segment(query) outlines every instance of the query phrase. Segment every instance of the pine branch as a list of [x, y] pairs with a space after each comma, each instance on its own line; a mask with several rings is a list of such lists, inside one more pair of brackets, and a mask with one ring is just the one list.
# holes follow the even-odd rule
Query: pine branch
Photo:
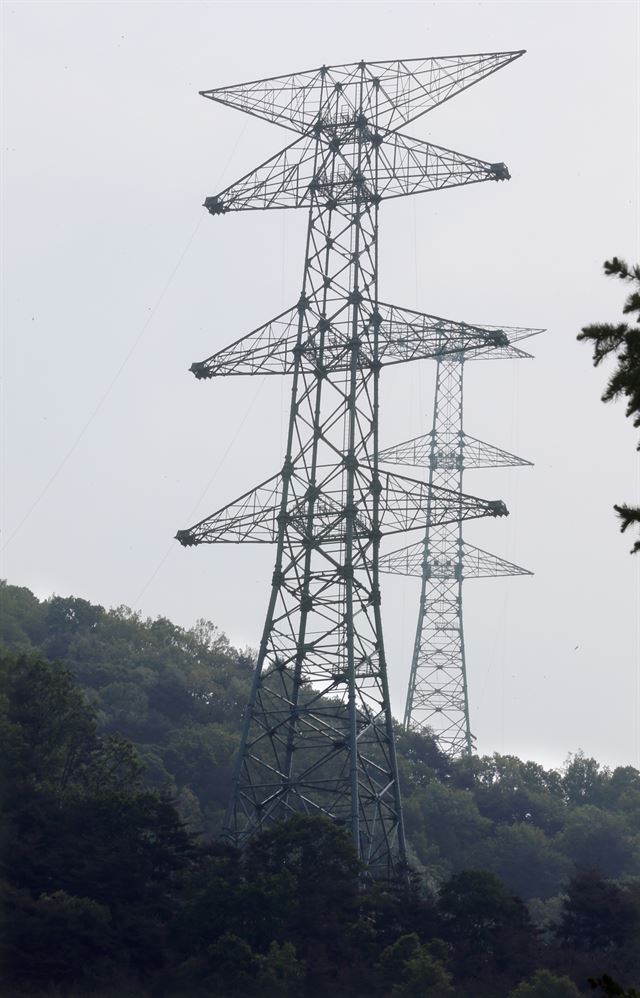
[[593, 360], [594, 366], [598, 366], [609, 354], [618, 350], [625, 341], [625, 337], [630, 330], [627, 324], [621, 324], [617, 326], [610, 324], [595, 324], [583, 328], [577, 339], [583, 341], [592, 342], [594, 349]]
[[[622, 522], [620, 529], [623, 534], [630, 525], [635, 524], [640, 525], [640, 507], [632, 507], [627, 504], [621, 505], [614, 505], [614, 509]], [[634, 546], [631, 553], [637, 553], [640, 549], [640, 540], [635, 542]]]
[[[607, 357], [614, 355], [617, 361], [617, 366], [611, 375], [601, 398], [603, 402], [611, 402], [623, 396], [627, 399], [626, 416], [632, 419], [633, 427], [640, 427], [640, 332], [626, 323], [616, 324], [601, 323], [584, 327], [576, 338], [580, 341], [589, 342], [593, 347], [593, 362], [596, 367]], [[636, 321], [640, 322], [640, 264], [630, 267], [624, 260], [614, 257], [604, 263], [605, 274], [638, 285], [626, 299], [623, 309], [624, 314], [638, 313]], [[613, 508], [622, 522], [622, 533], [632, 524], [640, 526], [640, 508], [624, 504]], [[636, 541], [631, 553], [640, 553], [640, 541]]]
[[607, 276], [617, 276], [622, 280], [627, 280], [631, 281], [635, 280], [640, 281], [640, 265], [636, 265], [630, 268], [626, 261], [620, 259], [614, 256], [611, 261], [604, 261], [604, 271]]

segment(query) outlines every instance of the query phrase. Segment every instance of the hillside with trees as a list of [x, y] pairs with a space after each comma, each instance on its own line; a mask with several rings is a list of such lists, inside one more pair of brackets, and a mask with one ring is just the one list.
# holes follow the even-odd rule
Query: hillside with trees
[[398, 750], [412, 869], [408, 884], [363, 884], [348, 838], [331, 824], [304, 816], [260, 835], [242, 855], [219, 838], [253, 663], [207, 621], [185, 630], [164, 619], [146, 620], [124, 607], [108, 610], [78, 598], [39, 600], [27, 589], [2, 584], [0, 638], [4, 649], [0, 674], [0, 724], [3, 747], [2, 879], [5, 897], [5, 971], [13, 994], [126, 995], [423, 996], [459, 998], [565, 998], [590, 991], [587, 978], [616, 977], [628, 988], [640, 981], [640, 772], [628, 766], [610, 770], [577, 752], [560, 771], [503, 755], [449, 761], [429, 737], [398, 732]]

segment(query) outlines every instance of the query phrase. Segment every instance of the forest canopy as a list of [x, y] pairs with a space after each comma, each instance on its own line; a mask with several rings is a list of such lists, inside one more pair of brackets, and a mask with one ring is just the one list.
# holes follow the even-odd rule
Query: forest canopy
[[125, 607], [109, 610], [76, 597], [39, 600], [27, 589], [1, 584], [0, 728], [3, 742], [3, 880], [8, 941], [3, 956], [18, 994], [97, 993], [131, 994], [212, 995], [438, 995], [465, 998], [576, 995], [588, 989], [587, 978], [611, 974], [630, 986], [640, 980], [640, 773], [630, 766], [610, 770], [578, 752], [559, 770], [504, 755], [448, 760], [430, 737], [397, 731], [399, 762], [413, 876], [408, 884], [363, 886], [357, 860], [345, 835], [331, 824], [303, 817], [258, 837], [243, 855], [219, 839], [254, 661], [207, 621], [185, 630], [163, 618], [145, 620]]

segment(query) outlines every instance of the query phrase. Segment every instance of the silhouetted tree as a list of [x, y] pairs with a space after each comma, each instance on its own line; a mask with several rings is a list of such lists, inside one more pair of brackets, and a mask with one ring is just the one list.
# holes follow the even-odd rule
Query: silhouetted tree
[[494, 984], [500, 980], [506, 982], [520, 980], [534, 969], [534, 930], [525, 905], [508, 890], [498, 877], [486, 871], [463, 871], [444, 884], [440, 893], [439, 908], [443, 921], [442, 932], [444, 939], [454, 946], [456, 977], [464, 981], [471, 980]]
[[[606, 402], [625, 396], [627, 400], [626, 416], [632, 418], [634, 427], [640, 426], [640, 330], [634, 329], [626, 322], [616, 325], [605, 323], [584, 327], [577, 338], [592, 343], [594, 348], [593, 360], [596, 367], [607, 357], [614, 355], [618, 362], [601, 399]], [[614, 257], [604, 263], [605, 275], [614, 276], [632, 285], [632, 290], [624, 303], [623, 314], [637, 313], [637, 322], [640, 322], [640, 265], [630, 266], [623, 260]], [[640, 507], [623, 504], [613, 506], [622, 522], [621, 528], [623, 532], [632, 524], [640, 524]], [[632, 552], [640, 552], [640, 539], [634, 545]]]
[[588, 870], [578, 872], [569, 883], [558, 933], [560, 941], [566, 946], [579, 951], [607, 951], [621, 947], [638, 932], [640, 913], [628, 892], [614, 882], [606, 879], [597, 871]]
[[538, 971], [527, 981], [522, 982], [509, 994], [508, 998], [580, 998], [580, 992], [572, 980], [565, 976], [559, 977], [543, 969]]
[[166, 944], [166, 928], [180, 902], [180, 881], [194, 858], [194, 849], [170, 801], [143, 788], [139, 766], [130, 745], [115, 737], [101, 738], [97, 733], [94, 714], [64, 669], [27, 656], [0, 655], [0, 742], [2, 746], [2, 811], [0, 877], [4, 883], [6, 933], [3, 962], [6, 981], [35, 989], [56, 985], [90, 988], [101, 975], [112, 973], [115, 966], [145, 973], [162, 966]]

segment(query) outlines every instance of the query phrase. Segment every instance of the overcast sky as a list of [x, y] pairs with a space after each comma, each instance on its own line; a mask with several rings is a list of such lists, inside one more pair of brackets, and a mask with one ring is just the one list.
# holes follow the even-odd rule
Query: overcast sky
[[[291, 141], [289, 132], [202, 99], [196, 91], [333, 63], [526, 48], [526, 56], [410, 126], [415, 136], [509, 167], [513, 180], [383, 203], [380, 216], [380, 291], [385, 301], [471, 322], [547, 327], [548, 332], [529, 343], [536, 360], [469, 364], [466, 372], [466, 432], [536, 462], [534, 468], [466, 473], [465, 491], [507, 501], [510, 518], [468, 525], [466, 540], [532, 569], [535, 577], [468, 581], [464, 596], [472, 723], [480, 752], [511, 752], [555, 766], [579, 748], [607, 763], [640, 765], [640, 556], [628, 556], [633, 537], [619, 535], [611, 505], [640, 498], [637, 436], [620, 405], [600, 403], [607, 371], [592, 369], [590, 349], [574, 340], [582, 325], [597, 320], [620, 321], [624, 287], [601, 276], [602, 261], [614, 254], [639, 261], [639, 10], [635, 2], [197, 3], [14, 3], [4, 0], [3, 161], [3, 427], [2, 576], [39, 594], [78, 595], [108, 607], [123, 604], [187, 625], [209, 617], [238, 645], [257, 646], [267, 603], [274, 551], [266, 546], [180, 548], [171, 537], [281, 468], [289, 384], [281, 378], [195, 381], [187, 368], [294, 303], [300, 293], [305, 212], [258, 212], [209, 218], [200, 203]], [[384, 446], [430, 430], [434, 364], [422, 362], [383, 371], [381, 442]], [[419, 580], [385, 578], [383, 608], [394, 712], [401, 716], [415, 628]]]

